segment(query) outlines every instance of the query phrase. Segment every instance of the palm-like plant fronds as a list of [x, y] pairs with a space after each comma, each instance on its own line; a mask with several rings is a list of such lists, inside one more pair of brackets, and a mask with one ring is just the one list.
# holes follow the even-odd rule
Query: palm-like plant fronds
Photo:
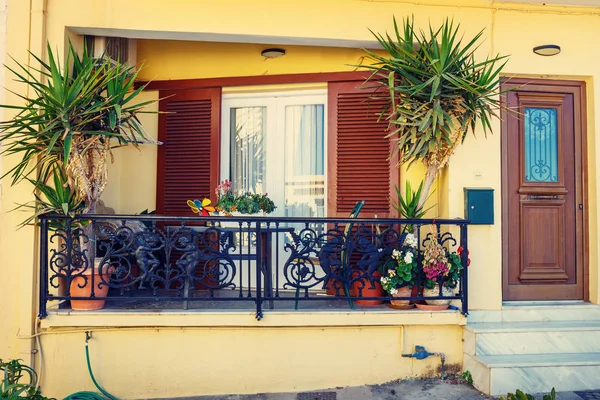
[[[10, 120], [0, 122], [0, 143], [4, 146], [1, 154], [20, 156], [20, 160], [3, 176], [11, 176], [13, 185], [23, 180], [28, 180], [49, 199], [44, 189], [48, 189], [49, 178], [58, 176], [65, 177], [71, 189], [85, 205], [85, 212], [92, 212], [106, 185], [107, 167], [112, 148], [125, 145], [137, 146], [142, 143], [157, 143], [148, 137], [137, 116], [150, 102], [136, 102], [136, 97], [144, 88], [133, 88], [137, 73], [134, 68], [117, 63], [107, 58], [96, 59], [84, 49], [80, 56], [70, 43], [63, 66], [49, 44], [47, 48], [48, 62], [31, 53], [40, 66], [38, 70], [14, 61], [15, 67], [7, 66], [17, 81], [28, 87], [30, 95], [26, 96], [16, 93], [23, 101], [23, 105], [4, 105], [0, 106], [17, 110], [17, 115]], [[61, 208], [55, 211], [62, 212]]]
[[507, 61], [507, 56], [495, 56], [478, 62], [475, 56], [483, 30], [468, 41], [459, 35], [460, 25], [448, 19], [437, 30], [430, 26], [428, 31], [415, 30], [413, 18], [405, 18], [401, 30], [394, 18], [394, 32], [392, 36], [372, 32], [387, 54], [383, 56], [367, 50], [370, 65], [362, 66], [374, 71], [367, 81], [374, 83], [379, 90], [377, 96], [381, 98], [381, 90], [389, 94], [389, 102], [381, 116], [388, 119], [390, 127], [389, 136], [396, 140], [395, 152], [400, 152], [400, 162], [410, 165], [420, 159], [428, 170], [419, 203], [422, 207], [438, 171], [446, 165], [456, 146], [464, 140], [468, 129], [474, 131], [479, 120], [485, 135], [491, 128], [490, 119], [496, 115], [499, 105], [498, 86], [500, 73]]
[[[34, 211], [26, 220], [21, 223], [21, 227], [33, 223], [38, 216], [52, 212], [58, 212], [63, 214], [72, 216], [76, 213], [82, 211], [84, 207], [82, 201], [77, 192], [72, 189], [68, 184], [68, 179], [65, 171], [58, 166], [53, 166], [51, 174], [52, 180], [52, 186], [32, 179], [26, 178], [36, 189], [34, 193], [35, 201], [21, 205], [17, 208], [22, 208]], [[57, 222], [60, 227], [60, 222], [55, 221], [50, 223], [55, 225], [50, 227], [55, 229]]]
[[[416, 191], [412, 189], [410, 182], [407, 179], [405, 187], [405, 194], [402, 196], [401, 190], [395, 185], [395, 189], [398, 200], [392, 199], [392, 205], [402, 218], [411, 219], [421, 219], [433, 206], [426, 208], [419, 206], [418, 201], [421, 195], [423, 187], [423, 182], [421, 181]], [[428, 197], [432, 194], [431, 192]]]

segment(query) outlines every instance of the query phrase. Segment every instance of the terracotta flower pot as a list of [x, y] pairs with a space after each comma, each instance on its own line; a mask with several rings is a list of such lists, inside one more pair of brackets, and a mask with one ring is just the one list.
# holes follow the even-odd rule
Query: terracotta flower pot
[[[353, 282], [352, 287], [352, 296], [358, 296], [362, 293], [362, 297], [385, 297], [385, 292], [380, 283], [379, 280], [375, 280], [372, 285], [368, 279], [364, 278], [364, 279]], [[367, 300], [357, 299], [355, 302], [356, 304], [368, 306], [373, 306], [383, 304], [383, 300]], [[373, 272], [373, 277], [380, 278], [381, 274], [377, 272]]]
[[[398, 289], [397, 293], [392, 296], [394, 297], [410, 297], [412, 294], [412, 287], [405, 286]], [[401, 307], [409, 306], [410, 302], [410, 300], [390, 300], [390, 304], [394, 306], [403, 306]]]
[[[423, 297], [436, 297], [440, 295], [439, 286], [437, 286], [432, 289], [424, 288], [423, 293]], [[446, 305], [446, 306], [450, 304], [451, 300], [429, 300], [425, 300], [428, 305], [432, 305], [441, 306]], [[442, 285], [442, 296], [454, 296], [454, 289]]]
[[331, 296], [335, 296], [338, 295], [343, 296], [345, 295], [343, 285], [340, 281], [333, 278], [330, 278], [327, 283], [326, 288], [326, 294]]
[[[90, 297], [92, 292], [92, 279], [95, 287], [94, 294], [95, 297], [106, 297], [108, 293], [109, 287], [105, 282], [110, 280], [109, 276], [110, 272], [106, 264], [102, 266], [100, 264], [102, 259], [96, 257], [93, 268], [88, 268], [79, 275], [73, 278], [70, 285], [70, 297]], [[81, 311], [89, 311], [103, 309], [106, 300], [71, 300], [71, 306], [72, 310]], [[74, 273], [81, 273], [75, 270]]]

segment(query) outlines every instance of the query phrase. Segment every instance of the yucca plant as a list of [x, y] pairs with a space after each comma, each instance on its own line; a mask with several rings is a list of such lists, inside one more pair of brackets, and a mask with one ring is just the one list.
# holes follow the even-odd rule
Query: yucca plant
[[506, 62], [507, 56], [497, 56], [478, 61], [475, 56], [483, 30], [467, 41], [459, 34], [460, 26], [447, 18], [439, 29], [430, 26], [428, 31], [416, 30], [413, 18], [406, 18], [400, 30], [394, 17], [394, 32], [392, 36], [372, 32], [387, 54], [380, 55], [367, 50], [369, 64], [362, 65], [373, 71], [368, 81], [378, 88], [375, 97], [389, 97], [389, 102], [381, 114], [389, 123], [389, 136], [398, 141], [393, 154], [400, 152], [400, 162], [410, 165], [420, 159], [427, 169], [422, 190], [417, 205], [423, 207], [432, 185], [440, 170], [447, 164], [457, 145], [463, 142], [469, 129], [475, 134], [476, 125], [479, 121], [485, 135], [491, 128], [490, 119], [496, 115], [499, 107], [499, 75]]
[[[423, 181], [421, 181], [416, 191], [412, 189], [410, 182], [407, 179], [405, 186], [405, 192], [403, 196], [399, 188], [395, 186], [396, 195], [398, 200], [392, 199], [392, 206], [399, 214], [402, 218], [411, 219], [421, 219], [433, 206], [425, 209], [424, 204], [419, 205], [419, 201], [423, 188]], [[413, 231], [413, 225], [406, 225], [404, 230]]]
[[[65, 60], [62, 65], [50, 46], [47, 46], [47, 63], [35, 54], [30, 54], [39, 64], [39, 68], [29, 67], [14, 60], [15, 67], [5, 66], [24, 87], [22, 92], [29, 95], [16, 94], [23, 100], [23, 105], [4, 105], [0, 107], [17, 110], [17, 115], [10, 120], [0, 123], [0, 142], [3, 147], [1, 154], [21, 157], [14, 167], [3, 175], [12, 177], [12, 186], [24, 180], [32, 183], [38, 202], [34, 216], [51, 211], [67, 214], [77, 211], [93, 214], [107, 184], [107, 168], [112, 159], [112, 150], [116, 147], [128, 145], [138, 146], [142, 143], [157, 143], [147, 136], [138, 118], [143, 109], [153, 101], [140, 102], [135, 100], [144, 87], [135, 88], [134, 83], [137, 73], [133, 68], [103, 57], [95, 58], [85, 49], [80, 56], [70, 43]], [[94, 257], [95, 253], [89, 240], [89, 256]], [[85, 232], [89, 237], [94, 232]]]
[[[35, 200], [32, 202], [20, 205], [19, 208], [32, 209], [32, 214], [26, 220], [22, 222], [22, 226], [33, 223], [37, 217], [43, 214], [54, 212], [58, 212], [66, 215], [73, 216], [77, 213], [83, 211], [84, 205], [77, 192], [72, 189], [68, 184], [68, 179], [64, 170], [55, 165], [52, 169], [51, 175], [52, 185], [28, 178], [27, 179], [35, 188], [34, 194]], [[51, 228], [64, 227], [59, 222], [51, 223]]]
[[398, 212], [402, 218], [413, 219], [418, 219], [423, 217], [433, 206], [425, 209], [423, 205], [419, 206], [418, 201], [421, 195], [423, 187], [423, 182], [421, 181], [417, 190], [413, 190], [409, 181], [407, 179], [405, 186], [405, 192], [403, 196], [400, 190], [396, 185], [395, 189], [398, 200], [392, 199], [392, 205]]

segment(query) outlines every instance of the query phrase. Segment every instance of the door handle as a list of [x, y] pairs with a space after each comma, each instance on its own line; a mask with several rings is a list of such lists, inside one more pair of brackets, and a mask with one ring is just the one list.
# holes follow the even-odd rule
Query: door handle
[[583, 210], [583, 204], [579, 204], [579, 210]]

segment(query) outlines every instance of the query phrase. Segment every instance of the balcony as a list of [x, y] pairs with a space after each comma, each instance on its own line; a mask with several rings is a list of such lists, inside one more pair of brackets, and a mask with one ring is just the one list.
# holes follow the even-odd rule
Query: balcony
[[[183, 217], [140, 215], [82, 215], [74, 218], [56, 215], [45, 215], [40, 218], [41, 232], [40, 277], [40, 318], [45, 318], [50, 310], [58, 308], [64, 310], [101, 309], [105, 312], [122, 311], [188, 310], [192, 312], [234, 310], [251, 310], [259, 321], [272, 310], [315, 310], [340, 311], [374, 309], [387, 309], [390, 300], [409, 300], [420, 305], [426, 300], [453, 300], [449, 308], [466, 315], [468, 311], [468, 259], [467, 220], [434, 220], [262, 217]], [[459, 246], [462, 271], [451, 294], [436, 290], [435, 295], [424, 296], [423, 286], [427, 279], [421, 267], [415, 270], [414, 287], [409, 297], [396, 297], [374, 290], [380, 286], [380, 272], [386, 273], [395, 262], [393, 256], [413, 231], [415, 236], [417, 265], [422, 265], [423, 249], [429, 241], [436, 240], [451, 254], [455, 254]]]

